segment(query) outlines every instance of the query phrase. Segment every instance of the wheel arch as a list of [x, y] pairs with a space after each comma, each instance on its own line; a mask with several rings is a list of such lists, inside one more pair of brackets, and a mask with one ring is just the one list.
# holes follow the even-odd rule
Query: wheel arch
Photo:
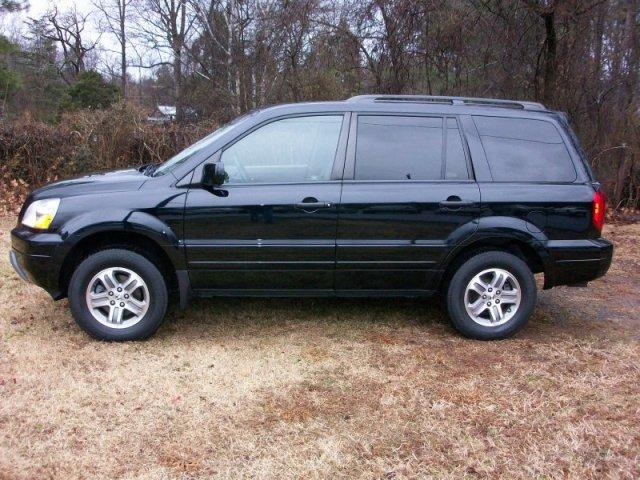
[[176, 269], [169, 256], [163, 248], [150, 238], [138, 232], [118, 230], [105, 230], [87, 235], [77, 242], [69, 251], [65, 257], [60, 272], [59, 284], [62, 291], [66, 294], [71, 277], [76, 267], [88, 256], [99, 251], [114, 248], [122, 248], [139, 253], [157, 266], [167, 282], [167, 286], [171, 290], [177, 286]]
[[502, 219], [498, 217], [492, 217], [480, 220], [478, 228], [474, 233], [451, 250], [442, 263], [443, 274], [439, 286], [440, 291], [445, 289], [457, 267], [469, 258], [480, 252], [494, 250], [505, 251], [514, 255], [523, 260], [529, 267], [533, 273], [543, 273], [545, 280], [545, 288], [547, 288], [547, 277], [550, 273], [549, 256], [546, 246], [546, 236], [533, 226], [529, 227], [526, 222], [520, 221], [516, 222], [511, 218]]
[[155, 216], [141, 212], [122, 212], [114, 218], [103, 219], [99, 221], [92, 217], [78, 217], [64, 226], [65, 249], [59, 253], [62, 258], [59, 276], [60, 291], [66, 295], [70, 278], [76, 266], [85, 258], [92, 253], [109, 248], [123, 248], [135, 251], [149, 260], [157, 266], [167, 281], [168, 288], [172, 289], [178, 285], [177, 272], [184, 269], [184, 259], [180, 242], [171, 228]]

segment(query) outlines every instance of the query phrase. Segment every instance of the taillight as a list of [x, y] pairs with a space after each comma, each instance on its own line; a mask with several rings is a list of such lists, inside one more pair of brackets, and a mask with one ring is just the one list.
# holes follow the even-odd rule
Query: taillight
[[606, 200], [604, 192], [599, 190], [594, 193], [593, 202], [593, 206], [592, 219], [593, 225], [598, 231], [602, 231], [605, 221], [605, 216]]

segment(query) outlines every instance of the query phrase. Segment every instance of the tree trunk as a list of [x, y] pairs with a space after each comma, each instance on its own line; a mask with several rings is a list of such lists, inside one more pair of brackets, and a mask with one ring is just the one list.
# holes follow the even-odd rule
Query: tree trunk
[[123, 42], [121, 49], [121, 83], [122, 97], [126, 100], [128, 95], [127, 88], [127, 68], [126, 51], [126, 47]]
[[640, 6], [640, 0], [628, 0], [626, 5], [625, 26], [625, 39], [624, 43], [627, 54], [627, 66], [628, 70], [626, 76], [624, 97], [627, 99], [628, 104], [633, 104], [635, 90], [637, 85], [640, 50], [638, 44], [640, 41], [638, 33], [638, 24], [636, 20]]
[[550, 11], [542, 14], [545, 27], [545, 40], [546, 50], [544, 70], [544, 100], [548, 105], [555, 103], [556, 78], [557, 74], [557, 41], [555, 25], [555, 11]]
[[631, 179], [630, 175], [632, 170], [633, 162], [633, 154], [625, 149], [623, 149], [621, 154], [622, 158], [619, 163], [616, 175], [616, 181], [614, 187], [613, 203], [612, 208], [617, 208], [623, 204], [623, 195], [625, 194], [625, 190]]
[[593, 88], [591, 92], [590, 97], [587, 101], [587, 113], [592, 122], [595, 126], [596, 135], [599, 135], [601, 131], [601, 112], [600, 97], [602, 90], [603, 54], [604, 48], [604, 30], [607, 4], [603, 4], [598, 7], [594, 26], [595, 28], [594, 34], [593, 59], [593, 63], [591, 72]]
[[235, 0], [229, 0], [226, 4], [225, 14], [226, 28], [226, 66], [225, 71], [228, 102], [232, 115], [236, 116], [240, 114], [239, 99], [239, 88], [237, 74], [237, 65], [234, 65], [234, 59], [236, 52], [236, 43], [234, 35], [234, 19], [236, 7]]
[[127, 99], [127, 64], [126, 41], [125, 20], [126, 22], [126, 1], [122, 0], [119, 13], [120, 27], [121, 60], [121, 85], [122, 95], [125, 100]]
[[[174, 82], [174, 94], [176, 102], [176, 122], [181, 123], [185, 120], [183, 86], [182, 56], [185, 43], [186, 5], [186, 0], [179, 0], [180, 5], [173, 18], [175, 23], [173, 27], [173, 44], [174, 60], [173, 64]], [[178, 21], [178, 14], [179, 16], [179, 24]]]
[[184, 121], [183, 83], [182, 72], [182, 49], [177, 47], [174, 51], [173, 73], [174, 75], [174, 92], [176, 112], [176, 121], [180, 123]]

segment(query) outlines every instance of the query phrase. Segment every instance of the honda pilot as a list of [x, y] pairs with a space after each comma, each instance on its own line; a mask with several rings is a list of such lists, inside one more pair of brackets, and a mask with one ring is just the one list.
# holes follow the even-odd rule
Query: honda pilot
[[20, 277], [43, 288], [56, 300], [68, 297], [73, 318], [90, 334], [104, 340], [132, 340], [150, 337], [162, 323], [172, 291], [184, 309], [192, 297], [235, 296], [424, 297], [442, 293], [453, 325], [464, 335], [478, 339], [500, 339], [512, 335], [524, 326], [536, 305], [537, 288], [533, 274], [543, 273], [543, 289], [561, 285], [583, 285], [605, 274], [612, 260], [613, 244], [601, 237], [605, 215], [605, 198], [563, 113], [548, 110], [540, 103], [455, 97], [366, 95], [340, 101], [281, 105], [254, 111], [217, 130], [162, 164], [97, 174], [47, 185], [28, 195], [12, 235], [10, 261]]

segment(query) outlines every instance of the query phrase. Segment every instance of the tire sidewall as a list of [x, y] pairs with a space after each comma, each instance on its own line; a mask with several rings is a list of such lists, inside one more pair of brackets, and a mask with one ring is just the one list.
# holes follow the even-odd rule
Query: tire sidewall
[[[162, 322], [167, 308], [167, 290], [165, 280], [156, 266], [142, 255], [125, 250], [110, 249], [102, 251], [94, 254], [85, 259], [76, 269], [71, 278], [68, 295], [72, 313], [77, 323], [91, 335], [100, 339], [117, 341], [124, 340], [137, 340], [147, 338], [155, 332]], [[139, 275], [145, 281], [150, 297], [149, 307], [142, 320], [128, 328], [118, 329], [107, 327], [94, 318], [86, 303], [86, 291], [89, 283], [96, 273], [104, 269], [117, 266], [130, 269]]]
[[[537, 290], [534, 277], [526, 263], [516, 256], [506, 252], [494, 251], [479, 254], [466, 261], [454, 274], [448, 288], [447, 297], [447, 307], [452, 321], [456, 329], [466, 336], [482, 340], [490, 340], [506, 338], [514, 334], [525, 325], [532, 313], [536, 303], [537, 295]], [[501, 268], [513, 274], [520, 285], [521, 291], [521, 303], [516, 313], [507, 323], [494, 327], [480, 325], [473, 320], [466, 311], [464, 301], [466, 287], [475, 275], [488, 268]]]

